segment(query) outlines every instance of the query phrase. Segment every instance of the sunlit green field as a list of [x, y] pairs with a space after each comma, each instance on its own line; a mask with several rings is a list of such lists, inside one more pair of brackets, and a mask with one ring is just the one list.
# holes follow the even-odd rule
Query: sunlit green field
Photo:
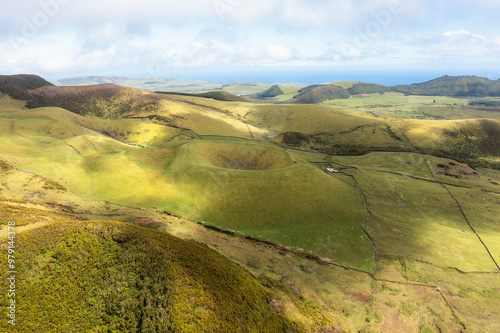
[[[367, 270], [373, 267], [373, 247], [360, 228], [367, 216], [360, 193], [354, 187], [333, 178], [274, 144], [227, 138], [207, 137], [203, 140], [190, 140], [186, 138], [146, 148], [129, 145], [91, 131], [67, 120], [65, 132], [55, 132], [55, 128], [64, 125], [49, 116], [55, 111], [48, 108], [46, 115], [42, 110], [21, 112], [13, 129], [0, 137], [3, 157], [12, 162], [19, 168], [31, 170], [51, 178], [57, 178], [63, 186], [80, 195], [130, 206], [168, 210], [187, 217], [295, 249], [331, 259], [339, 263]], [[153, 131], [157, 125], [135, 119], [136, 125]], [[126, 129], [130, 121], [115, 122], [114, 126]], [[1, 123], [8, 128], [14, 118], [10, 115]]]
[[[2, 223], [19, 218], [22, 232], [57, 220], [114, 219], [140, 224], [145, 220], [155, 221], [154, 227], [179, 237], [204, 243], [261, 278], [266, 286], [279, 285], [276, 295], [295, 318], [312, 323], [296, 306], [295, 297], [309, 300], [340, 321], [347, 331], [385, 332], [498, 332], [500, 284], [496, 263], [500, 263], [500, 171], [471, 166], [453, 159], [429, 155], [434, 151], [464, 142], [459, 136], [445, 137], [445, 131], [464, 125], [480, 129], [475, 120], [453, 120], [459, 111], [495, 113], [469, 108], [462, 99], [386, 94], [382, 96], [353, 97], [343, 106], [290, 105], [225, 102], [186, 96], [171, 96], [161, 102], [157, 113], [168, 120], [149, 119], [145, 113], [114, 120], [80, 116], [59, 108], [25, 109], [23, 104], [2, 96], [0, 107], [0, 207]], [[269, 134], [300, 131], [312, 142], [306, 148], [287, 146]], [[339, 156], [320, 153], [327, 146], [363, 146], [374, 152], [358, 156]], [[366, 101], [382, 114], [364, 112]], [[336, 167], [340, 173], [325, 173], [326, 166]], [[450, 113], [443, 120], [435, 115], [445, 111]], [[486, 124], [495, 129], [495, 121]], [[477, 132], [463, 132], [470, 137]], [[480, 142], [477, 135], [470, 142]], [[493, 155], [480, 158], [499, 159]]]
[[416, 119], [459, 119], [482, 118], [489, 118], [498, 119], [500, 114], [491, 110], [469, 106], [470, 98], [454, 98], [442, 96], [418, 96], [414, 95], [406, 96], [402, 93], [390, 92], [383, 94], [363, 94], [351, 96], [349, 99], [340, 99], [332, 100], [322, 103], [323, 105], [341, 109], [372, 114], [381, 117], [390, 117]]

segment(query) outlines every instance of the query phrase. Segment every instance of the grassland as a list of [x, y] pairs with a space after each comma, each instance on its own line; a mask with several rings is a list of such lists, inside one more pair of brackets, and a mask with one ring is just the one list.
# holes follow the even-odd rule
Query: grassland
[[[161, 280], [187, 294], [179, 308], [188, 309], [179, 316], [172, 294], [154, 293], [169, 300], [170, 317], [160, 317], [172, 324], [199, 323], [178, 330], [202, 331], [204, 326], [225, 327], [269, 327], [276, 332], [285, 327], [312, 332], [337, 328], [348, 331], [399, 332], [498, 332], [500, 230], [498, 223], [500, 174], [495, 170], [477, 167], [453, 159], [420, 154], [424, 152], [446, 155], [461, 145], [479, 159], [497, 160], [496, 121], [404, 119], [323, 106], [227, 102], [190, 96], [171, 95], [161, 98], [140, 92], [131, 107], [118, 117], [82, 116], [56, 107], [26, 110], [23, 103], [2, 95], [0, 114], [0, 225], [15, 219], [30, 251], [23, 260], [41, 269], [30, 270], [31, 284], [22, 300], [31, 300], [32, 292], [50, 303], [62, 301], [64, 294], [51, 296], [40, 283], [69, 286], [77, 296], [86, 288], [79, 275], [91, 281], [104, 271], [67, 263], [94, 264], [77, 257], [81, 249], [107, 253], [105, 263], [109, 268], [106, 278], [120, 281], [118, 294], [112, 288], [92, 299], [69, 299], [67, 307], [55, 312], [58, 324], [88, 325], [76, 311], [86, 311], [102, 329], [128, 330], [130, 323], [150, 324], [137, 319], [135, 309], [127, 316], [119, 315], [143, 295], [154, 300], [154, 295], [129, 283], [138, 271], [168, 265], [185, 283], [197, 275], [204, 279], [178, 285], [166, 274]], [[253, 305], [262, 320], [252, 323], [252, 317], [236, 324], [224, 314], [233, 299], [212, 293], [212, 284], [198, 270], [205, 266], [223, 281], [228, 280], [216, 270], [227, 269], [239, 282], [240, 273], [248, 277], [241, 287], [249, 292], [238, 311], [245, 314]], [[22, 309], [25, 318], [41, 312], [44, 331], [59, 329], [47, 320], [49, 313], [44, 307]], [[359, 156], [337, 156], [330, 153], [347, 148], [377, 151]], [[114, 220], [159, 230], [148, 230], [114, 222], [89, 223], [85, 220]], [[176, 256], [159, 261], [151, 256], [164, 250]], [[230, 260], [247, 269], [258, 281], [247, 273], [231, 265]], [[199, 244], [203, 243], [228, 259], [222, 259]], [[103, 296], [110, 296], [111, 310], [103, 306]], [[336, 167], [340, 173], [324, 173], [326, 166]], [[157, 310], [148, 308], [141, 317], [148, 318]], [[50, 256], [33, 247], [43, 243]], [[223, 317], [216, 317], [213, 305], [220, 306]], [[106, 315], [100, 319], [88, 311], [100, 311]], [[106, 110], [107, 101], [91, 104]], [[79, 272], [61, 281], [73, 268]], [[177, 248], [186, 249], [185, 256], [178, 256]], [[64, 269], [62, 275], [53, 274], [55, 268]], [[150, 282], [160, 275], [147, 273]], [[212, 301], [219, 296], [228, 303]], [[126, 261], [134, 262], [127, 272]], [[207, 258], [209, 263], [194, 267]], [[55, 221], [82, 221], [64, 224]]]
[[[241, 265], [257, 276], [265, 277], [264, 283], [268, 288], [274, 286], [273, 296], [282, 306], [283, 312], [309, 328], [329, 325], [313, 308], [297, 303], [297, 297], [308, 300], [339, 320], [342, 328], [348, 331], [363, 330], [373, 332], [402, 331], [417, 332], [422, 330], [458, 332], [464, 330], [491, 332], [498, 329], [497, 322], [500, 281], [496, 273], [462, 273], [455, 270], [401, 256], [385, 256], [379, 253], [374, 276], [356, 271], [325, 264], [325, 261], [315, 261], [282, 249], [280, 254], [274, 247], [247, 239], [237, 234], [221, 233], [184, 219], [149, 210], [140, 210], [98, 201], [83, 200], [70, 192], [63, 192], [43, 188], [43, 180], [33, 182], [34, 175], [12, 168], [0, 174], [1, 182], [9, 187], [2, 190], [2, 195], [25, 197], [19, 190], [26, 194], [36, 192], [44, 198], [66, 202], [64, 208], [38, 198], [0, 202], [0, 207], [10, 207], [11, 213], [9, 219], [35, 224], [43, 216], [60, 220], [78, 217], [122, 219], [136, 224], [158, 226], [170, 234], [183, 238], [192, 239], [205, 243], [220, 253]], [[406, 168], [412, 167], [404, 162], [412, 161], [416, 173], [422, 172], [422, 165], [414, 154], [381, 157], [382, 153], [373, 153], [372, 161], [384, 170], [397, 172], [401, 162]], [[303, 159], [325, 163], [329, 158], [322, 154], [294, 151]], [[359, 173], [366, 172], [367, 176], [363, 186], [372, 186], [370, 174], [376, 171], [363, 168], [360, 157], [353, 157]], [[58, 313], [58, 318], [79, 318], [74, 315], [66, 317], [64, 311]], [[159, 156], [151, 155], [146, 161], [157, 161]], [[348, 157], [333, 157], [334, 162], [341, 158], [345, 164]], [[22, 186], [21, 175], [30, 186]], [[383, 238], [375, 238], [375, 245], [379, 244]], [[473, 207], [476, 199], [467, 198]], [[400, 205], [390, 206], [396, 211]], [[368, 208], [373, 202], [369, 197]], [[412, 173], [406, 169], [401, 173]], [[348, 172], [356, 169], [344, 169]]]
[[[226, 138], [207, 137], [203, 140], [168, 141], [150, 148], [140, 148], [129, 145], [78, 126], [73, 121], [73, 133], [67, 126], [65, 132], [43, 136], [57, 123], [52, 117], [45, 122], [37, 120], [55, 113], [63, 117], [52, 108], [20, 112], [15, 116], [20, 118], [12, 134], [1, 137], [3, 155], [18, 168], [32, 170], [47, 177], [57, 177], [63, 186], [80, 195], [126, 205], [171, 211], [184, 216], [245, 234], [333, 260], [339, 263], [367, 270], [373, 267], [373, 248], [360, 227], [366, 218], [361, 196], [355, 188], [332, 178], [274, 144]], [[151, 131], [158, 125], [136, 120], [114, 122], [117, 127], [136, 122], [141, 126], [150, 126]], [[7, 119], [6, 128], [12, 122]]]
[[[389, 117], [409, 119], [422, 119], [435, 120], [446, 119], [450, 120], [459, 119], [484, 118], [499, 119], [500, 115], [496, 107], [483, 107], [471, 106], [470, 103], [475, 98], [457, 98], [442, 96], [424, 96], [412, 95], [408, 96], [402, 93], [392, 92], [388, 92], [383, 94], [378, 93], [353, 95], [348, 99], [337, 99], [324, 102], [322, 105], [345, 110], [367, 113], [375, 115], [379, 117]], [[495, 100], [495, 98], [490, 98], [490, 100]]]

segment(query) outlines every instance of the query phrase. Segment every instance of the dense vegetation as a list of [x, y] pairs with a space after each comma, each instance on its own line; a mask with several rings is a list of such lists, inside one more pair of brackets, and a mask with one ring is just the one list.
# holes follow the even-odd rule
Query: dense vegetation
[[[18, 258], [20, 265], [18, 292], [16, 297], [18, 322], [11, 332], [63, 332], [67, 331], [120, 332], [264, 332], [299, 332], [305, 329], [286, 318], [269, 288], [265, 287], [241, 268], [200, 244], [179, 239], [160, 232], [127, 224], [111, 222], [76, 222], [54, 224], [21, 234], [17, 239], [19, 251]], [[6, 306], [6, 296], [2, 293], [1, 301], [2, 307]], [[330, 321], [323, 317], [326, 327]], [[309, 306], [309, 311], [320, 313]], [[1, 325], [5, 328], [6, 320]]]
[[500, 122], [494, 120], [482, 119], [460, 123], [453, 127], [444, 131], [446, 137], [443, 151], [447, 152], [452, 156], [467, 160], [473, 160], [479, 157], [496, 156], [500, 156]]
[[222, 101], [230, 101], [247, 102], [247, 100], [239, 96], [232, 94], [229, 93], [225, 91], [209, 91], [211, 92], [193, 94], [198, 97], [211, 98], [215, 100]]

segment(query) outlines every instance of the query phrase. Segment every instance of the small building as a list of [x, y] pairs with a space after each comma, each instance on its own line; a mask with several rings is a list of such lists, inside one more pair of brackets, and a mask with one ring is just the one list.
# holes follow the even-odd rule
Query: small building
[[327, 167], [326, 170], [327, 171], [333, 173], [337, 173], [340, 171], [336, 169], [331, 167]]

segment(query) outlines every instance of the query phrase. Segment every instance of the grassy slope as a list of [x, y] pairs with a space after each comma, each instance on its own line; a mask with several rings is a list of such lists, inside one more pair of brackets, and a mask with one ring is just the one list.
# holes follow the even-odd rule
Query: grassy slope
[[[161, 152], [173, 157], [164, 161], [163, 168], [157, 169], [128, 154], [117, 154], [86, 162], [86, 166], [95, 181], [95, 192], [100, 198], [129, 205], [149, 207], [170, 210], [191, 218], [238, 231], [285, 246], [300, 248], [342, 263], [369, 270], [373, 263], [371, 246], [366, 239], [360, 238], [363, 234], [360, 226], [365, 218], [360, 196], [354, 189], [303, 163], [292, 163], [292, 156], [278, 149], [255, 143], [236, 143], [226, 139], [221, 142], [208, 141], [170, 144], [161, 146]], [[256, 170], [234, 169], [235, 161], [238, 166], [246, 164], [251, 168], [257, 166]], [[235, 151], [241, 153], [239, 163]], [[232, 160], [229, 165], [226, 159], [229, 155]]]
[[[410, 154], [402, 154], [376, 153], [380, 155], [367, 155], [368, 160], [355, 156], [356, 162], [349, 163], [348, 156], [338, 160], [340, 163], [358, 165], [358, 170], [349, 173], [359, 173], [360, 187], [368, 188], [369, 195], [368, 208], [372, 205], [388, 208], [373, 212], [376, 218], [383, 222], [379, 226], [390, 225], [397, 221], [411, 222], [420, 217], [420, 212], [413, 207], [393, 205], [394, 200], [399, 200], [401, 196], [409, 198], [413, 201], [412, 205], [417, 206], [420, 199], [427, 210], [424, 215], [425, 228], [414, 230], [415, 234], [429, 232], [429, 236], [424, 240], [431, 242], [427, 251], [421, 251], [422, 244], [418, 244], [411, 235], [403, 235], [403, 237], [410, 237], [410, 248], [416, 249], [415, 253], [410, 253], [409, 257], [399, 257], [395, 259], [389, 256], [379, 256], [376, 274], [377, 277], [411, 283], [416, 282], [429, 284], [429, 287], [410, 286], [371, 280], [365, 276], [353, 275], [344, 271], [326, 273], [319, 267], [311, 263], [303, 262], [298, 266], [294, 264], [277, 267], [277, 259], [269, 263], [269, 256], [275, 255], [280, 258], [276, 253], [263, 256], [251, 251], [254, 258], [250, 260], [246, 260], [249, 256], [249, 251], [252, 247], [246, 247], [240, 252], [230, 254], [242, 258], [241, 263], [260, 272], [265, 271], [280, 279], [282, 272], [291, 272], [298, 277], [292, 279], [306, 290], [307, 295], [317, 300], [323, 300], [328, 308], [343, 316], [347, 326], [352, 325], [358, 329], [364, 327], [368, 330], [376, 331], [381, 330], [386, 331], [420, 329], [429, 329], [434, 330], [438, 327], [445, 331], [459, 331], [460, 329], [449, 310], [442, 300], [445, 296], [457, 314], [458, 318], [469, 327], [491, 331], [499, 329], [491, 319], [499, 317], [498, 311], [494, 312], [499, 299], [498, 290], [498, 279], [495, 279], [495, 275], [465, 274], [430, 264], [426, 264], [409, 258], [422, 255], [427, 257], [431, 251], [437, 255], [429, 260], [447, 266], [448, 258], [444, 258], [445, 252], [449, 250], [459, 255], [450, 259], [452, 264], [466, 269], [473, 265], [483, 269], [488, 266], [484, 257], [484, 253], [478, 253], [479, 260], [473, 259], [464, 264], [463, 260], [471, 253], [479, 251], [476, 245], [461, 258], [458, 256], [464, 254], [464, 244], [451, 244], [450, 237], [455, 234], [457, 238], [461, 238], [458, 228], [459, 217], [450, 222], [446, 217], [457, 215], [457, 207], [454, 203], [455, 210], [445, 211], [453, 206], [453, 201], [445, 210], [441, 207], [436, 207], [436, 203], [450, 202], [445, 198], [446, 193], [435, 188], [421, 185], [420, 181], [407, 180], [405, 176], [400, 180], [396, 179], [390, 182], [394, 187], [392, 192], [386, 194], [375, 189], [387, 188], [387, 180], [391, 177], [379, 176], [373, 170], [397, 172], [424, 178], [435, 176], [439, 180], [451, 183], [463, 184], [477, 188], [468, 194], [454, 191], [453, 186], [449, 189], [457, 195], [472, 223], [477, 226], [478, 230], [482, 235], [487, 244], [492, 244], [492, 252], [497, 255], [496, 243], [498, 243], [495, 226], [495, 218], [498, 214], [498, 205], [494, 195], [486, 197], [480, 195], [479, 189], [495, 190], [498, 182], [498, 175], [492, 170], [480, 170], [479, 181], [476, 176], [460, 174], [460, 170], [466, 170], [462, 168], [456, 169], [456, 165], [449, 169], [452, 176], [437, 173], [425, 175], [425, 170], [418, 160], [418, 155]], [[125, 153], [120, 153], [123, 146], [113, 144], [108, 146], [109, 141], [103, 139], [88, 145], [84, 135], [81, 140], [86, 149], [84, 155], [95, 157], [94, 152], [102, 149], [107, 153], [117, 152], [114, 158], [125, 166], [120, 171], [126, 170], [129, 166], [133, 167], [129, 174], [131, 179], [139, 174], [133, 170], [142, 170], [149, 167], [152, 171], [166, 169], [184, 170], [187, 166], [192, 165], [193, 173], [181, 181], [189, 189], [194, 189], [195, 194], [199, 194], [195, 183], [206, 181], [200, 170], [207, 169], [207, 170], [220, 169], [220, 160], [200, 158], [200, 152], [204, 152], [208, 149], [201, 149], [193, 153], [189, 150], [183, 150], [184, 144], [180, 143], [176, 146], [172, 143], [160, 147], [141, 150], [132, 147]], [[14, 138], [5, 136], [1, 138], [6, 149], [6, 155], [12, 154], [15, 158], [14, 162], [21, 162], [19, 166], [28, 161], [32, 161], [29, 167], [42, 169], [56, 167], [50, 172], [61, 172], [65, 167], [71, 168], [69, 163], [74, 157], [75, 152], [62, 150], [62, 154], [58, 151], [64, 148], [57, 138], [37, 137], [30, 137], [35, 134], [47, 134], [47, 128], [53, 128], [57, 122], [41, 130], [36, 128], [36, 122], [39, 122], [41, 114], [35, 117], [31, 115], [31, 125], [25, 126], [28, 122], [14, 126]], [[409, 135], [410, 139], [420, 138], [421, 142], [434, 147], [443, 130], [451, 122], [414, 122], [410, 128], [417, 129], [421, 125], [426, 125], [417, 133], [412, 131], [413, 137]], [[386, 234], [386, 228], [380, 228], [372, 231], [378, 235], [374, 242], [379, 246], [379, 240], [384, 240], [382, 248], [389, 252], [406, 246], [399, 243], [391, 244], [384, 244], [396, 230], [390, 230]], [[307, 111], [315, 113], [317, 109], [311, 108], [295, 109], [295, 113], [289, 113], [286, 122], [276, 122], [280, 127], [284, 123], [295, 123], [298, 127], [300, 120], [309, 125], [305, 116]], [[17, 122], [16, 116], [6, 113], [1, 116], [6, 119], [2, 123], [2, 133], [10, 133], [13, 121]], [[33, 180], [29, 180], [28, 186], [19, 189], [27, 194], [32, 185], [43, 186], [44, 181], [35, 177]], [[229, 111], [234, 115], [244, 115], [247, 109], [236, 104], [232, 104]], [[50, 135], [68, 139], [72, 137], [71, 132], [65, 132], [62, 125], [59, 132], [53, 131]], [[431, 161], [431, 169], [436, 170], [443, 169], [436, 165], [440, 163], [449, 164], [448, 160], [436, 159]], [[175, 228], [184, 230], [184, 237], [194, 237], [188, 227], [179, 225]], [[14, 188], [10, 189], [2, 186], [1, 193], [20, 195]], [[20, 207], [9, 206], [12, 211], [24, 211], [29, 203], [22, 203]], [[447, 293], [442, 297], [431, 284], [437, 284]], [[430, 212], [435, 212], [436, 216], [446, 216], [440, 220], [444, 224], [437, 224]], [[336, 125], [333, 117], [328, 126], [337, 130], [340, 126], [350, 127], [340, 124]], [[421, 190], [430, 197], [436, 199], [431, 203], [426, 196], [418, 195], [416, 190]], [[32, 217], [38, 218], [44, 214], [34, 209]], [[232, 172], [245, 173], [252, 173], [260, 171], [229, 170]], [[444, 229], [451, 231], [450, 236], [441, 237]], [[401, 208], [411, 208], [402, 215], [397, 210]], [[73, 165], [80, 164], [84, 160], [78, 156]], [[216, 184], [221, 178], [224, 185], [225, 176], [213, 178]], [[318, 154], [312, 154], [316, 160], [325, 160]], [[135, 186], [144, 186], [140, 178]], [[304, 158], [310, 153], [296, 153]], [[125, 192], [135, 187], [123, 187]], [[328, 275], [320, 276], [315, 272], [321, 272]], [[176, 163], [165, 163], [161, 161], [176, 161]], [[188, 179], [194, 179], [193, 184], [187, 182]], [[55, 159], [58, 163], [51, 163], [51, 158]], [[461, 175], [463, 178], [456, 178], [452, 175]], [[412, 225], [405, 230], [410, 230], [416, 226]], [[264, 171], [264, 173], [277, 172], [278, 170], [273, 171]], [[317, 280], [312, 281], [311, 276], [315, 276]], [[214, 171], [205, 175], [215, 175]], [[157, 182], [158, 178], [153, 178], [152, 182]], [[434, 137], [427, 135], [431, 133], [435, 133]], [[377, 199], [383, 201], [379, 206]], [[467, 200], [468, 205], [464, 204], [463, 200]], [[66, 194], [59, 199], [64, 198], [70, 194]], [[411, 162], [411, 166], [403, 162]], [[137, 164], [141, 168], [134, 169]], [[212, 195], [208, 190], [205, 194]], [[267, 163], [264, 158], [263, 166]], [[71, 174], [64, 174], [68, 178]], [[126, 219], [128, 215], [121, 215]], [[373, 226], [370, 221], [368, 227]], [[177, 229], [168, 229], [173, 232]], [[207, 237], [204, 234], [198, 237]], [[351, 123], [356, 127], [356, 122]], [[313, 123], [310, 128], [315, 128]], [[481, 202], [482, 198], [488, 199]], [[296, 117], [297, 113], [302, 117]], [[384, 222], [383, 217], [388, 218]], [[82, 128], [77, 131], [84, 131]], [[63, 163], [64, 168], [60, 168]], [[334, 276], [339, 276], [337, 280]], [[341, 308], [338, 304], [343, 304]], [[322, 124], [317, 126], [321, 128]], [[347, 184], [353, 184], [346, 181]], [[267, 110], [272, 111], [269, 107]], [[366, 119], [370, 117], [362, 117]], [[92, 131], [92, 135], [96, 134]]]
[[[351, 171], [360, 183], [361, 189], [368, 199], [369, 208], [373, 216], [367, 227], [368, 232], [373, 236], [378, 250], [382, 254], [397, 255], [424, 260], [442, 266], [451, 266], [467, 271], [492, 271], [496, 268], [479, 241], [467, 224], [455, 203], [446, 191], [441, 185], [390, 174], [372, 172], [368, 174], [361, 172]], [[405, 206], [398, 204], [402, 202]]]
[[1, 112], [6, 111], [16, 111], [24, 108], [25, 104], [26, 104], [24, 101], [16, 100], [12, 98], [8, 95], [6, 94], [0, 93], [0, 110]]
[[[443, 331], [458, 332], [466, 328], [472, 331], [495, 331], [499, 328], [496, 319], [498, 315], [499, 283], [498, 274], [464, 273], [400, 257], [379, 257], [375, 278], [370, 275], [311, 261], [286, 252], [279, 254], [274, 248], [246, 240], [242, 237], [214, 232], [185, 220], [150, 211], [136, 210], [97, 201], [81, 200], [70, 193], [44, 189], [34, 181], [35, 175], [12, 169], [6, 173], [0, 173], [1, 183], [10, 188], [3, 188], [2, 194], [23, 197], [25, 193], [39, 192], [44, 197], [59, 201], [64, 200], [66, 206], [72, 206], [77, 217], [104, 218], [120, 219], [141, 224], [145, 217], [164, 222], [164, 230], [180, 237], [202, 241], [226, 256], [246, 267], [256, 275], [261, 275], [281, 281], [274, 295], [283, 304], [284, 312], [311, 328], [319, 326], [314, 324], [314, 316], [296, 303], [296, 294], [321, 306], [332, 315], [337, 316], [348, 331], [362, 330], [374, 332], [403, 331]], [[42, 217], [49, 218], [53, 213], [54, 202], [47, 205], [42, 199], [34, 201], [27, 200], [15, 201], [0, 201], [0, 209], [7, 208], [11, 213], [9, 220], [33, 222]], [[300, 153], [304, 158], [321, 161], [324, 155], [309, 153]], [[58, 219], [67, 219], [68, 212], [61, 212]], [[25, 175], [28, 186], [24, 186], [19, 174]], [[484, 174], [493, 177], [491, 170]], [[395, 161], [404, 157], [399, 154]], [[419, 171], [420, 165], [415, 164], [415, 168]], [[148, 161], [155, 160], [153, 155]]]
[[332, 109], [326, 107], [313, 105], [264, 105], [253, 107], [251, 111], [246, 115], [245, 119], [253, 124], [281, 132], [298, 132], [309, 135], [313, 139], [312, 148], [328, 151], [339, 147], [344, 148], [362, 147], [366, 150], [377, 149], [384, 147], [394, 149], [409, 148], [407, 144], [399, 139], [395, 139], [388, 130], [389, 124], [385, 121], [369, 115], [364, 115]]
[[356, 84], [360, 82], [357, 81], [336, 81], [329, 84], [334, 85], [340, 87], [344, 89], [348, 89], [352, 87]]
[[199, 97], [155, 94], [135, 89], [122, 87], [112, 84], [103, 84], [105, 85], [78, 87], [44, 87], [30, 92], [34, 99], [29, 103], [31, 107], [49, 106], [54, 107], [61, 107], [80, 115], [105, 119], [123, 119], [129, 117], [144, 117], [161, 116], [162, 124], [191, 130], [201, 135], [223, 135], [249, 138], [266, 136], [266, 132], [258, 128], [245, 124], [239, 119], [237, 110], [241, 108], [248, 109], [247, 103], [241, 102], [234, 102], [230, 103]]
[[302, 92], [299, 90], [300, 93], [296, 95], [293, 99], [288, 101], [289, 103], [308, 104], [318, 104], [328, 100], [339, 99], [344, 99], [349, 97], [350, 95], [347, 91], [342, 88], [337, 86], [327, 85], [318, 86], [309, 88], [309, 87], [304, 88]]
[[444, 96], [476, 96], [480, 97], [485, 96], [498, 96], [500, 92], [500, 83], [498, 80], [494, 81], [486, 78], [471, 76], [444, 76], [427, 82], [403, 86], [394, 86], [390, 88], [396, 91], [417, 95]]
[[[153, 207], [173, 211], [189, 217], [243, 232], [253, 236], [314, 253], [341, 263], [369, 270], [373, 265], [373, 255], [370, 242], [363, 235], [360, 225], [366, 220], [361, 198], [354, 188], [332, 178], [273, 145], [233, 139], [165, 143], [148, 149], [142, 149], [122, 143], [75, 124], [80, 118], [60, 109], [36, 109], [8, 115], [2, 123], [8, 133], [13, 120], [16, 119], [14, 130], [0, 139], [3, 155], [14, 162], [20, 168], [29, 169], [48, 176], [60, 178], [63, 185], [82, 195], [138, 207]], [[123, 121], [112, 123], [119, 128]], [[134, 120], [141, 126], [145, 122]]]

